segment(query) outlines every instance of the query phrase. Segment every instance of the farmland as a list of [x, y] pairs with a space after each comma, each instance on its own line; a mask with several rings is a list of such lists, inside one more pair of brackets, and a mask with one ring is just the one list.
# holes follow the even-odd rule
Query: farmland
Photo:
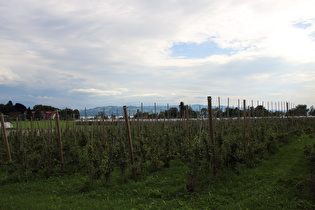
[[[267, 208], [312, 208], [311, 193], [308, 181], [312, 176], [308, 162], [313, 160], [314, 150], [315, 119], [308, 117], [265, 117], [254, 118], [244, 113], [238, 118], [203, 118], [191, 119], [184, 117], [177, 120], [160, 120], [154, 119], [146, 121], [139, 118], [130, 120], [125, 119], [115, 120], [105, 122], [104, 118], [97, 121], [59, 121], [58, 118], [54, 121], [13, 122], [15, 129], [11, 130], [7, 138], [9, 150], [4, 147], [0, 148], [1, 189], [2, 207], [20, 208], [22, 204], [30, 207], [55, 209], [60, 207], [71, 208], [78, 207], [87, 208], [107, 206], [109, 208], [119, 207], [144, 209], [155, 208], [189, 208], [193, 209], [206, 208], [253, 208], [259, 206]], [[7, 160], [9, 151], [12, 160]], [[47, 201], [41, 203], [40, 199]], [[24, 194], [30, 192], [29, 196]], [[27, 205], [29, 199], [31, 204]]]

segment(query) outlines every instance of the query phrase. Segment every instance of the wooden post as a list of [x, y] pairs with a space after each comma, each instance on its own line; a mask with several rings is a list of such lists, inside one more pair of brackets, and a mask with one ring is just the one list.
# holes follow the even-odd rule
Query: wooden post
[[170, 112], [169, 103], [167, 103], [167, 118], [169, 121], [170, 117]]
[[137, 131], [138, 139], [140, 139], [140, 112], [138, 108], [137, 110]]
[[255, 117], [254, 112], [255, 108], [254, 110], [254, 104], [253, 100], [251, 100], [251, 104], [252, 110], [251, 108], [250, 115], [251, 117]]
[[59, 113], [57, 109], [56, 114], [56, 126], [58, 141], [59, 150], [61, 165], [62, 170], [64, 170], [64, 161], [63, 154], [62, 145], [61, 132], [59, 118]]
[[103, 111], [101, 115], [101, 121], [102, 119], [101, 123], [101, 127], [102, 139], [103, 142], [105, 139], [105, 112]]
[[133, 178], [136, 178], [136, 170], [134, 161], [133, 148], [132, 140], [130, 130], [130, 126], [128, 117], [127, 108], [126, 106], [123, 106], [124, 111], [124, 115], [126, 124], [127, 136], [129, 145], [130, 157], [130, 161], [132, 169], [132, 174]]
[[229, 99], [228, 97], [228, 101], [227, 112], [227, 118], [229, 118]]
[[155, 121], [158, 121], [157, 110], [156, 109], [157, 105], [158, 104], [154, 103], [154, 109]]
[[188, 120], [189, 118], [189, 107], [187, 104], [185, 107], [185, 119]]
[[185, 126], [186, 136], [189, 137], [189, 122], [188, 124], [189, 115], [188, 108], [189, 108], [187, 104], [185, 107]]
[[[261, 117], [260, 109], [259, 111], [258, 108], [255, 112], [255, 117]], [[256, 109], [259, 105], [259, 100], [257, 100], [257, 102]]]
[[222, 118], [221, 107], [220, 101], [220, 97], [218, 97], [218, 101], [219, 113], [218, 118], [221, 119]]
[[246, 131], [246, 100], [243, 100], [243, 128], [244, 126], [243, 130], [244, 134], [243, 132], [244, 149], [245, 153], [247, 150], [247, 146]]
[[3, 134], [6, 147], [8, 158], [9, 161], [12, 161], [10, 149], [7, 137], [5, 125], [4, 121], [4, 117], [2, 113], [1, 116], [1, 125]]
[[261, 115], [264, 119], [265, 117], [265, 113], [264, 112], [265, 106], [264, 105], [264, 101], [262, 101], [262, 106], [261, 113], [262, 111]]
[[212, 146], [212, 152], [213, 156], [212, 161], [213, 171], [213, 175], [215, 175], [217, 174], [216, 163], [216, 152], [215, 147], [214, 130], [213, 121], [212, 104], [212, 100], [211, 96], [208, 96], [208, 111], [209, 127], [209, 131], [210, 139]]
[[240, 99], [238, 99], [238, 119], [240, 122]]
[[30, 125], [31, 135], [32, 137], [34, 133], [33, 128], [33, 116], [31, 116], [30, 119]]
[[16, 131], [19, 131], [19, 126], [20, 128], [19, 123], [19, 119], [20, 118], [16, 117]]
[[84, 113], [85, 113], [84, 117], [85, 115], [84, 120], [84, 129], [87, 130], [88, 119], [87, 114], [87, 110], [85, 106], [85, 110]]
[[286, 111], [287, 119], [289, 119], [289, 105], [287, 101], [286, 103]]
[[143, 123], [143, 119], [144, 115], [143, 117], [144, 109], [142, 101], [141, 103], [141, 120]]
[[73, 129], [72, 127], [74, 133], [75, 129], [76, 122], [75, 118], [75, 114], [72, 115], [73, 121]]

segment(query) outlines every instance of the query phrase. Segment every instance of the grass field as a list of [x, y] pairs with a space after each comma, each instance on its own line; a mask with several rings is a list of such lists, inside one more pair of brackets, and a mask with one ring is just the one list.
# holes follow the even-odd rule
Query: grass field
[[[12, 124], [14, 129], [18, 129], [16, 128], [23, 129], [55, 129], [56, 125], [56, 124], [55, 120], [43, 120], [39, 121], [21, 121], [15, 122], [17, 121], [11, 121]], [[73, 126], [74, 122], [71, 120], [67, 121], [65, 120], [61, 120], [60, 123], [60, 127], [64, 129], [65, 128], [68, 126]]]
[[303, 151], [306, 142], [315, 142], [315, 140], [305, 136], [293, 139], [290, 143], [283, 146], [277, 152], [261, 162], [256, 167], [250, 168], [240, 166], [237, 173], [228, 170], [219, 172], [218, 176], [207, 179], [198, 176], [198, 184], [195, 192], [188, 192], [186, 187], [188, 168], [179, 162], [172, 162], [172, 167], [142, 176], [136, 181], [127, 178], [123, 180], [119, 172], [113, 173], [111, 185], [107, 186], [100, 180], [91, 182], [89, 178], [80, 174], [72, 175], [62, 175], [45, 179], [32, 180], [20, 182], [10, 181], [10, 176], [1, 172], [0, 179], [1, 188], [0, 193], [0, 209], [315, 209], [315, 203], [308, 186], [308, 180], [311, 176], [308, 163]]

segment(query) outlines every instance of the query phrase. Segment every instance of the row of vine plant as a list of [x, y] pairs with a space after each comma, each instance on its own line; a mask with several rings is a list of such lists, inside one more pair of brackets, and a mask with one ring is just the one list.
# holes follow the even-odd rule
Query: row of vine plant
[[[125, 123], [123, 120], [115, 121], [105, 124], [101, 122], [80, 122], [76, 124], [71, 124], [61, 129], [62, 151], [63, 160], [61, 164], [61, 156], [57, 141], [58, 135], [54, 129], [26, 128], [21, 127], [9, 132], [8, 137], [11, 153], [12, 161], [7, 161], [7, 152], [4, 146], [0, 148], [0, 170], [7, 172], [8, 179], [23, 180], [32, 177], [50, 177], [55, 175], [80, 173], [88, 176], [93, 180], [104, 180], [104, 183], [110, 184], [113, 170], [120, 171], [122, 179], [126, 179], [131, 175], [130, 170], [135, 169], [138, 177], [143, 176], [147, 173], [165, 168], [172, 167], [172, 160], [180, 161], [188, 167], [188, 189], [192, 191], [195, 189], [196, 179], [204, 175], [209, 178], [215, 175], [214, 170], [219, 172], [226, 169], [230, 169], [238, 173], [242, 164], [252, 168], [263, 158], [276, 151], [279, 144], [287, 142], [290, 136], [305, 133], [314, 133], [315, 123], [315, 118], [270, 118], [248, 119], [245, 127], [242, 119], [214, 119], [214, 135], [215, 145], [210, 141], [208, 120], [204, 119], [168, 121], [154, 121], [130, 120], [130, 132], [133, 143], [134, 166], [130, 162], [130, 154]], [[244, 137], [246, 141], [246, 150], [244, 146]]]

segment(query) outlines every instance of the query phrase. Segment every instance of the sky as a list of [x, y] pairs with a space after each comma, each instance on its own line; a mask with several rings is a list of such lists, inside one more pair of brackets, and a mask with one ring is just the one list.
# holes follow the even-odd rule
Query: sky
[[84, 0], [0, 0], [0, 103], [6, 104], [10, 100], [14, 103], [21, 103], [30, 108], [37, 104], [49, 105], [61, 108], [81, 109], [112, 105], [167, 104], [178, 104], [182, 101], [186, 104], [207, 104], [207, 96], [212, 96], [218, 104], [217, 96], [222, 99], [221, 104], [226, 104], [228, 97], [231, 105], [239, 100], [272, 102], [287, 101], [295, 105], [302, 104], [315, 105], [315, 0], [309, 0], [192, 0], [92, 0], [88, 1]]

